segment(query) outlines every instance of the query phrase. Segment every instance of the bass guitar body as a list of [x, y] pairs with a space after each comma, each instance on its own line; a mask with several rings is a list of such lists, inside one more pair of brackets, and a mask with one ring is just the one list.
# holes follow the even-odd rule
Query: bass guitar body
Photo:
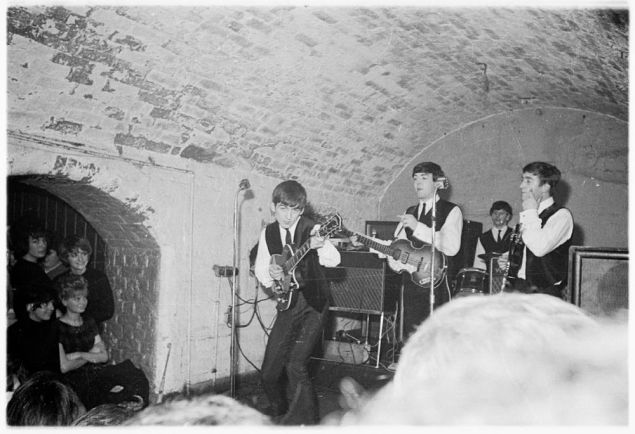
[[276, 306], [277, 310], [282, 311], [286, 310], [290, 308], [294, 299], [295, 293], [299, 287], [299, 285], [295, 274], [295, 270], [286, 270], [285, 266], [294, 253], [291, 245], [285, 245], [281, 254], [275, 254], [271, 256], [270, 264], [276, 264], [282, 267], [284, 272], [283, 278], [279, 280], [274, 280], [272, 288], [276, 302]]
[[[406, 272], [410, 274], [412, 282], [418, 286], [430, 288], [430, 273], [432, 265], [432, 249], [430, 245], [425, 245], [421, 247], [414, 247], [410, 240], [398, 239], [391, 243], [389, 247], [390, 252], [387, 256], [388, 264], [394, 271], [399, 273]], [[446, 281], [446, 276], [447, 264], [446, 257], [439, 251], [435, 249], [434, 262], [434, 287], [437, 287]]]

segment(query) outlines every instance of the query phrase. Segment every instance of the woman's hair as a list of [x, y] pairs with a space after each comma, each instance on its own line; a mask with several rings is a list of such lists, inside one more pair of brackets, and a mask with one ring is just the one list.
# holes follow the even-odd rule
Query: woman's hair
[[39, 222], [31, 221], [27, 221], [25, 222], [19, 222], [12, 227], [10, 231], [12, 242], [12, 246], [14, 250], [14, 255], [16, 258], [20, 258], [29, 252], [29, 238], [37, 239], [40, 238], [45, 238], [48, 244], [49, 235]]
[[29, 378], [14, 392], [7, 406], [7, 424], [15, 426], [68, 426], [78, 417], [85, 412], [85, 408], [76, 393], [67, 385], [60, 381], [57, 375], [48, 371], [40, 371]]
[[31, 302], [34, 306], [34, 308], [40, 307], [42, 305], [55, 300], [53, 293], [51, 292], [49, 288], [34, 285], [25, 288], [24, 295], [24, 305], [28, 306]]
[[80, 251], [86, 252], [88, 255], [92, 255], [92, 248], [90, 242], [85, 238], [80, 237], [75, 235], [67, 237], [63, 240], [59, 247], [58, 255], [64, 262], [68, 263], [68, 256], [72, 253]]
[[60, 300], [64, 300], [68, 299], [72, 297], [78, 292], [88, 292], [88, 284], [86, 279], [80, 275], [76, 275], [72, 273], [67, 273], [57, 278], [55, 282], [57, 292]]

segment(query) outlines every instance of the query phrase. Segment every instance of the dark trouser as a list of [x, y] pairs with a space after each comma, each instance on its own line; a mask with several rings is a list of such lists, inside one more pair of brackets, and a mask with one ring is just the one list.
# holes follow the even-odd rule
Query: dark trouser
[[[113, 365], [87, 365], [74, 371], [67, 373], [64, 377], [66, 381], [77, 393], [87, 410], [101, 404], [110, 403], [119, 403], [134, 400], [134, 394], [142, 397], [144, 401], [144, 406], [148, 406], [149, 396], [149, 382], [143, 371], [135, 366], [129, 359], [121, 363]], [[113, 391], [114, 386], [121, 386]]]
[[[429, 289], [415, 285], [411, 280], [409, 275], [405, 275], [403, 279], [403, 297], [402, 301], [403, 313], [403, 341], [405, 342], [410, 335], [414, 332], [418, 325], [422, 323], [430, 314], [430, 293]], [[434, 309], [438, 308], [449, 300], [445, 283], [436, 286], [435, 292]]]
[[[261, 371], [264, 390], [271, 404], [273, 415], [280, 415], [287, 413], [281, 423], [292, 425], [307, 424], [315, 424], [319, 422], [319, 414], [316, 394], [308, 372], [308, 365], [311, 354], [320, 338], [328, 311], [327, 304], [320, 313], [308, 305], [301, 291], [297, 296], [296, 304], [288, 310], [279, 312], [269, 336]], [[288, 406], [285, 390], [285, 385], [281, 378], [285, 368], [292, 393], [291, 402]]]

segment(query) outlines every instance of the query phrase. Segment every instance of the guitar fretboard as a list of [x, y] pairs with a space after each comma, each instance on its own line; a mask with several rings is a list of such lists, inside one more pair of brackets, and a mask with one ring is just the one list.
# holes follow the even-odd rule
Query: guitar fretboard
[[363, 235], [346, 229], [342, 229], [341, 231], [348, 236], [352, 236], [352, 235], [356, 236], [359, 242], [366, 246], [370, 248], [378, 251], [381, 253], [388, 255], [392, 255], [393, 251], [391, 247], [378, 242], [368, 237]]
[[[307, 253], [310, 249], [310, 238], [304, 242], [284, 264], [285, 270], [288, 272], [294, 269]], [[341, 219], [337, 213], [321, 226], [318, 232], [318, 236], [323, 237], [327, 237], [340, 227]]]

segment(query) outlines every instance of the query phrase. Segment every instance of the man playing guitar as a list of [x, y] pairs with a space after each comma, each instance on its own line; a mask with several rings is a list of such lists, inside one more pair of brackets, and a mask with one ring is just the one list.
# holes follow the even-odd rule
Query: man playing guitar
[[[315, 425], [319, 420], [317, 396], [308, 371], [309, 360], [315, 346], [321, 337], [328, 311], [330, 295], [329, 285], [322, 267], [334, 267], [340, 263], [340, 254], [330, 241], [320, 235], [320, 226], [303, 215], [307, 201], [306, 189], [298, 181], [288, 180], [277, 185], [272, 193], [271, 212], [276, 220], [263, 228], [259, 240], [255, 263], [255, 275], [264, 288], [273, 288], [275, 284], [288, 278], [287, 274], [293, 273], [293, 280], [297, 287], [291, 297], [290, 304], [279, 311], [268, 339], [261, 371], [264, 391], [271, 405], [266, 412], [275, 422], [285, 425]], [[284, 251], [285, 246], [307, 246], [308, 250], [295, 269], [286, 270], [278, 263], [270, 260]], [[289, 397], [284, 379], [284, 370], [289, 384]]]
[[[389, 266], [394, 270], [400, 272], [405, 271], [403, 279], [403, 293], [401, 306], [402, 342], [411, 334], [420, 323], [430, 315], [430, 280], [426, 278], [432, 265], [429, 247], [432, 241], [432, 203], [436, 199], [436, 215], [434, 243], [436, 259], [439, 252], [447, 256], [455, 256], [460, 248], [462, 225], [462, 213], [458, 206], [440, 198], [436, 192], [445, 176], [440, 166], [432, 162], [423, 162], [416, 165], [413, 170], [413, 181], [419, 203], [408, 208], [404, 214], [398, 215], [399, 223], [395, 230], [393, 243], [352, 234], [351, 241], [355, 244], [366, 244], [376, 253], [387, 258]], [[439, 284], [439, 276], [435, 275], [433, 286], [435, 290], [435, 308], [450, 300], [449, 288], [444, 275], [443, 284]], [[420, 258], [413, 261], [404, 258], [415, 257]], [[398, 244], [408, 242], [408, 248]], [[411, 264], [420, 260], [420, 264], [414, 266]], [[439, 264], [435, 263], [435, 273]]]
[[[395, 237], [410, 240], [416, 248], [432, 242], [432, 204], [436, 200], [435, 249], [448, 256], [455, 256], [460, 248], [463, 219], [461, 209], [455, 204], [440, 198], [436, 192], [439, 187], [439, 179], [446, 176], [439, 165], [433, 162], [423, 162], [414, 166], [412, 174], [414, 187], [419, 203], [408, 208], [404, 214], [398, 216], [400, 222], [395, 231]], [[404, 276], [403, 311], [403, 338], [407, 338], [422, 321], [430, 315], [429, 296], [428, 290], [416, 285], [408, 278]], [[445, 290], [435, 293], [435, 308], [449, 300], [449, 292]]]

